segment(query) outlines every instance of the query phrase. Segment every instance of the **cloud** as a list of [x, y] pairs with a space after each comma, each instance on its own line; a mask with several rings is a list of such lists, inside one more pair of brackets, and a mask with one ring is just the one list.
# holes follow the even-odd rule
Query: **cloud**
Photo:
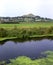
[[17, 16], [26, 14], [31, 13], [36, 14], [34, 15], [39, 15], [45, 17], [52, 17], [53, 19], [53, 7], [52, 9], [53, 5], [53, 0], [0, 0], [0, 16]]
[[19, 0], [5, 0], [4, 5], [4, 14], [7, 15], [12, 15], [13, 17], [13, 13], [15, 15], [21, 15], [19, 14], [23, 15], [22, 14], [32, 13], [36, 11], [38, 11], [36, 10], [40, 7], [41, 1], [39, 0], [21, 0], [23, 1]]
[[2, 0], [0, 0], [0, 17], [4, 12], [5, 8], [4, 7], [4, 1]]

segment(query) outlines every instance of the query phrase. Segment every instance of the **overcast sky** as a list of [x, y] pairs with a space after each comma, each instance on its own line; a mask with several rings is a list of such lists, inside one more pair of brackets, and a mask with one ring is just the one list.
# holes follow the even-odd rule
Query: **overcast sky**
[[53, 18], [53, 0], [0, 0], [0, 16], [14, 16], [12, 17], [17, 16], [19, 16], [31, 13], [35, 15], [40, 15], [38, 16], [46, 17]]

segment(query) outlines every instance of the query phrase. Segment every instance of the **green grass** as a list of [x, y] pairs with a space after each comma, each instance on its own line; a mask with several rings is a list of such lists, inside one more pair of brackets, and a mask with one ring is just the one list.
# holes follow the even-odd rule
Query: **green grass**
[[37, 35], [31, 36], [29, 36], [34, 38], [35, 37], [47, 37], [48, 36], [53, 37], [53, 34], [47, 34], [45, 35]]
[[14, 24], [0, 24], [0, 27], [5, 28], [13, 28], [15, 26], [18, 28], [27, 28], [40, 27], [49, 27], [53, 26], [53, 22], [37, 22], [33, 23], [26, 23]]
[[[15, 29], [18, 28], [18, 30], [21, 29], [23, 30], [23, 29], [26, 29], [27, 31], [32, 28], [32, 33], [36, 28], [40, 28], [41, 27], [41, 28], [44, 28], [45, 27], [45, 28], [50, 28], [50, 27], [53, 27], [53, 22], [33, 22], [33, 23], [20, 23], [20, 24], [0, 24], [0, 28], [5, 28], [8, 31], [8, 29], [12, 29], [12, 28], [15, 28]], [[52, 34], [44, 34], [44, 35], [32, 35], [28, 37], [44, 37], [44, 36], [53, 36], [53, 33]], [[4, 38], [0, 37], [0, 41], [2, 41], [7, 39], [13, 39], [17, 37], [4, 37]], [[15, 27], [16, 27], [16, 28]], [[22, 28], [23, 28], [23, 29]], [[34, 29], [34, 30], [33, 29]], [[46, 32], [46, 31], [45, 32]]]
[[[39, 37], [37, 38], [42, 37], [49, 37], [47, 36], [52, 37], [53, 37], [53, 34], [49, 34], [47, 35], [38, 35], [30, 36], [30, 38], [34, 38]], [[5, 38], [0, 38], [0, 42], [1, 41], [12, 39], [16, 39], [18, 37], [3, 37]]]
[[0, 38], [0, 42], [1, 41], [12, 39], [18, 38], [16, 37], [3, 37], [5, 38]]

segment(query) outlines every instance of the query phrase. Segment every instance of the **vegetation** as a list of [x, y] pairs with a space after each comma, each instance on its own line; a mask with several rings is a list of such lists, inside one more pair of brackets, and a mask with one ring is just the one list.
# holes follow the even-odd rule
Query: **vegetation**
[[48, 51], [43, 53], [47, 55], [47, 57], [39, 59], [33, 60], [28, 57], [24, 56], [20, 56], [20, 57], [14, 59], [10, 59], [10, 63], [6, 64], [4, 61], [0, 63], [0, 64], [7, 65], [53, 65], [53, 52], [52, 51]]
[[[0, 17], [0, 24], [1, 22], [0, 27], [0, 41], [2, 41], [8, 39], [21, 38], [25, 38], [38, 37], [49, 36], [53, 36], [53, 21], [52, 23], [53, 19], [45, 18], [43, 18], [39, 16], [35, 16], [32, 14], [28, 14], [30, 15], [26, 15], [19, 17], [20, 16], [16, 17]], [[7, 64], [5, 61], [0, 62], [0, 65], [53, 65], [53, 52], [49, 51], [44, 53], [48, 54], [47, 55], [47, 57], [39, 59], [33, 60], [28, 57], [24, 56], [20, 56], [20, 57], [14, 59], [10, 59], [10, 63]], [[17, 24], [15, 24], [15, 23], [19, 23]], [[12, 23], [13, 23], [14, 23], [13, 25]], [[2, 24], [3, 23], [5, 24]]]
[[28, 15], [19, 16], [15, 17], [0, 17], [0, 23], [12, 24], [13, 22], [13, 24], [23, 22], [37, 22], [39, 21], [44, 22], [42, 21], [46, 22], [53, 21], [53, 19], [49, 18], [45, 18], [38, 16], [36, 16], [32, 14], [28, 14]]
[[5, 28], [10, 29], [16, 27], [20, 29], [23, 28], [32, 28], [37, 27], [35, 28], [43, 27], [41, 28], [45, 27], [49, 27], [53, 26], [53, 22], [31, 22], [33, 23], [29, 22], [31, 23], [27, 22], [28, 23], [23, 22], [22, 23], [16, 24], [0, 24], [0, 28], [4, 28], [7, 29]]
[[44, 23], [39, 22], [35, 23], [27, 24], [29, 23], [25, 24], [27, 23], [22, 24], [24, 23], [16, 24], [0, 24], [0, 41], [7, 39], [18, 38], [25, 38], [38, 37], [49, 36], [53, 36], [53, 23], [52, 22], [50, 23]]

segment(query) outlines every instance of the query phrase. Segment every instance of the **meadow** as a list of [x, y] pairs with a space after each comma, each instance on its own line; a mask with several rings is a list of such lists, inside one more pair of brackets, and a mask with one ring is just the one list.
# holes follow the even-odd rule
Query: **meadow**
[[38, 37], [49, 36], [53, 36], [53, 22], [26, 22], [28, 23], [22, 22], [24, 23], [14, 24], [0, 24], [0, 41], [2, 41], [6, 39], [20, 38], [24, 38], [33, 37]]
[[13, 24], [0, 24], [0, 28], [13, 28], [15, 26], [18, 28], [27, 28], [40, 27], [49, 27], [53, 26], [53, 22], [34, 22], [30, 23], [32, 22], [28, 22], [26, 23]]

